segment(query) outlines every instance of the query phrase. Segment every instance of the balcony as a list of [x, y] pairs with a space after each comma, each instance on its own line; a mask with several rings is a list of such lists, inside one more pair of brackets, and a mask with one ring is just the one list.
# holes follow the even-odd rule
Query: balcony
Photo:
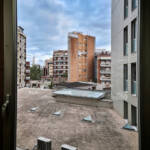
[[107, 70], [101, 70], [100, 73], [103, 74], [111, 74], [111, 71]]
[[27, 75], [29, 72], [30, 74], [30, 70], [26, 70]]
[[128, 91], [128, 80], [124, 80], [124, 91]]
[[131, 52], [134, 53], [136, 52], [136, 39], [132, 39], [132, 47]]
[[26, 77], [26, 80], [30, 80], [30, 77]]
[[101, 77], [100, 80], [103, 81], [111, 81], [111, 77]]
[[100, 66], [103, 67], [111, 67], [111, 63], [101, 63]]
[[136, 95], [136, 81], [132, 81], [131, 84], [131, 94]]
[[106, 60], [111, 61], [111, 57], [107, 57], [109, 56], [105, 57], [100, 57], [100, 60]]
[[124, 46], [124, 56], [127, 56], [128, 54], [128, 43], [125, 43]]
[[68, 59], [64, 59], [66, 60], [54, 60], [54, 62], [58, 62], [60, 63], [63, 62], [61, 63], [68, 62]]

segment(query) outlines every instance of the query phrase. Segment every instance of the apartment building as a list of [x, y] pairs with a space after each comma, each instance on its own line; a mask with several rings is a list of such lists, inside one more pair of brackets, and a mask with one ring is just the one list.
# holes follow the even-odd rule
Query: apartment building
[[95, 37], [89, 35], [85, 35], [81, 33], [77, 32], [70, 32], [68, 35], [68, 57], [69, 67], [68, 80], [69, 82], [84, 81], [93, 81], [94, 75], [94, 59], [95, 41]]
[[30, 87], [31, 83], [30, 82], [30, 62], [27, 61], [26, 64], [26, 71], [25, 84], [26, 87]]
[[18, 88], [26, 87], [25, 86], [26, 70], [26, 37], [24, 33], [24, 29], [23, 28], [19, 26], [18, 28], [17, 45], [17, 84]]
[[116, 1], [112, 1], [112, 33], [111, 37], [112, 41], [111, 40], [112, 50], [112, 98], [114, 105], [114, 107], [119, 114], [126, 119], [128, 119], [129, 123], [136, 126], [137, 124], [137, 108], [138, 104], [137, 99], [137, 80], [136, 82], [137, 76], [137, 23], [138, 17], [137, 0], [114, 0]]
[[54, 51], [53, 54], [53, 81], [56, 82], [63, 82], [67, 80], [68, 76], [68, 51], [66, 50], [56, 50], [58, 51]]
[[53, 78], [53, 58], [50, 58], [49, 62], [48, 63], [48, 70], [50, 78]]
[[97, 59], [97, 69], [96, 67], [97, 71], [96, 71], [97, 73], [97, 82], [101, 84], [103, 89], [110, 89], [111, 87], [111, 53], [108, 51], [105, 50], [97, 54], [96, 61]]

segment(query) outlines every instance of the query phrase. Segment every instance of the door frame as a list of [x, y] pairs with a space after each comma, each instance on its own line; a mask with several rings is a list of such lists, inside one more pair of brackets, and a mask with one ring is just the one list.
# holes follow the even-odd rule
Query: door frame
[[0, 133], [0, 145], [2, 150], [15, 150], [16, 148], [16, 128], [17, 124], [16, 120], [17, 116], [17, 83], [16, 85], [17, 77], [17, 1], [15, 0], [1, 0], [0, 3], [0, 32], [0, 83]]

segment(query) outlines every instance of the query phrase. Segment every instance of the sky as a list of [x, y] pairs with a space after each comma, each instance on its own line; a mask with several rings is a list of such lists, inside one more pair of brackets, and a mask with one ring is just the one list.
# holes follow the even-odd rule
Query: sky
[[45, 59], [52, 57], [53, 51], [61, 49], [67, 50], [68, 46], [68, 32], [76, 31], [84, 34], [88, 34], [96, 37], [96, 49], [100, 49], [98, 48], [110, 50], [111, 46], [111, 0], [18, 0], [18, 25], [24, 27], [24, 32], [27, 38], [27, 60], [32, 62], [33, 55], [35, 58], [35, 62], [38, 64], [43, 65]]

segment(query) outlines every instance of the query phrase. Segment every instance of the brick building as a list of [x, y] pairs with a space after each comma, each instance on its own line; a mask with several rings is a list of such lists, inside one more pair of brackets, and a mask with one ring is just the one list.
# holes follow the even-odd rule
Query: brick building
[[111, 88], [111, 55], [109, 51], [102, 51], [102, 52], [98, 54], [97, 59], [97, 82], [102, 84], [102, 88], [104, 89]]
[[26, 64], [26, 72], [25, 85], [26, 87], [30, 87], [30, 83], [31, 85], [30, 80], [30, 62], [27, 61]]
[[92, 81], [94, 76], [94, 59], [95, 41], [95, 37], [87, 35], [82, 35], [84, 34], [76, 32], [72, 32], [68, 34], [68, 59], [69, 67], [68, 80], [69, 82], [84, 81]]
[[58, 51], [54, 51], [53, 54], [53, 81], [56, 82], [62, 82], [67, 80], [68, 76], [68, 51], [64, 50], [56, 50]]

